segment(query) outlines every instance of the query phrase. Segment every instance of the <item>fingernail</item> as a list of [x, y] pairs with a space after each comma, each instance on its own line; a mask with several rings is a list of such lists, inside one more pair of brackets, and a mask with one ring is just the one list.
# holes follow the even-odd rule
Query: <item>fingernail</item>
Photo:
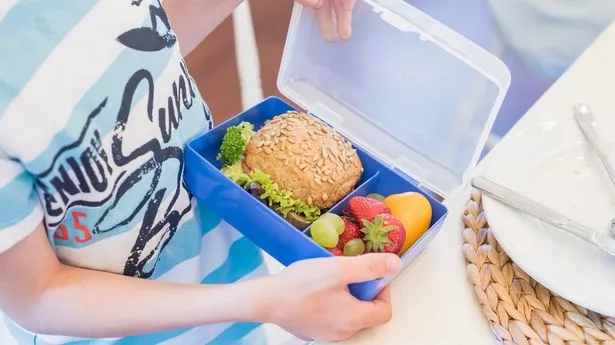
[[387, 258], [387, 263], [386, 261], [387, 268], [390, 273], [396, 273], [400, 268], [401, 264], [401, 260], [396, 256], [389, 256], [391, 257]]
[[339, 34], [342, 39], [347, 40], [351, 37], [351, 27], [349, 26], [343, 26], [345, 27], [341, 28]]

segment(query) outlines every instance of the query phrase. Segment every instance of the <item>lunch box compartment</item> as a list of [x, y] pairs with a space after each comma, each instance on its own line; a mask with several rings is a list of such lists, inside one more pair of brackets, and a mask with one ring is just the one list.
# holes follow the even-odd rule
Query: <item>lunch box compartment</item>
[[[395, 194], [409, 192], [417, 192], [422, 194], [429, 200], [432, 210], [432, 216], [429, 229], [402, 255], [402, 270], [411, 264], [413, 260], [426, 248], [427, 244], [437, 233], [440, 229], [447, 215], [447, 209], [433, 197], [417, 188], [412, 182], [387, 168], [380, 165], [378, 172], [361, 184], [352, 192], [339, 202], [327, 212], [342, 215], [347, 208], [349, 200], [353, 197], [358, 196], [366, 196], [372, 193], [377, 193], [385, 196]], [[362, 300], [372, 300], [380, 290], [390, 282], [393, 277], [386, 277], [386, 278], [350, 285], [349, 289], [354, 296]], [[360, 148], [356, 148], [361, 152], [360, 156], [362, 161], [368, 164], [379, 164], [376, 162], [369, 162], [373, 159], [368, 156], [364, 156]], [[310, 236], [310, 226], [304, 231], [307, 236]]]

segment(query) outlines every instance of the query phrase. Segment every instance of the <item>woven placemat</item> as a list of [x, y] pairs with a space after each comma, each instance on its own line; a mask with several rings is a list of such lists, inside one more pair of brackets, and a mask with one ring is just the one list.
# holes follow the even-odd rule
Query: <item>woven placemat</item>
[[586, 344], [615, 345], [615, 319], [605, 317], [574, 304], [559, 296], [540, 285], [514, 263], [501, 248], [490, 230], [483, 210], [480, 193], [475, 191], [466, 206], [463, 218], [464, 226], [463, 235], [464, 241], [463, 248], [469, 279], [473, 285], [476, 297], [497, 339], [502, 343], [508, 345], [544, 344], [555, 345], [575, 345]]

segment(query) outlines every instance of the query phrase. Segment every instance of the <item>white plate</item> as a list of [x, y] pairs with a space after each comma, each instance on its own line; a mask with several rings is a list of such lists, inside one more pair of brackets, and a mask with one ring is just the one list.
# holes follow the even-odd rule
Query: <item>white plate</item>
[[[488, 160], [484, 175], [498, 183], [502, 184], [599, 231], [607, 232], [610, 219], [615, 213], [615, 189], [610, 187], [608, 177], [574, 121], [571, 110], [554, 116], [544, 116], [542, 122], [529, 123], [524, 127], [522, 123], [496, 149]], [[615, 258], [607, 256], [597, 249], [576, 238], [520, 213], [485, 196], [484, 205], [486, 215], [496, 239], [512, 260], [537, 281], [555, 293], [581, 306], [615, 318]], [[615, 138], [612, 133], [615, 128], [615, 118], [595, 114], [601, 125], [597, 130], [601, 138], [611, 138], [607, 145], [609, 155], [615, 162]]]

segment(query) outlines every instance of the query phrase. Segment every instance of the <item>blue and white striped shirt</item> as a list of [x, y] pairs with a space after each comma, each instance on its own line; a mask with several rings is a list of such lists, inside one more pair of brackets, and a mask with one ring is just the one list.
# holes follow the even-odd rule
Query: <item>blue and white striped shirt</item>
[[[3, 0], [0, 8], [0, 206], [0, 252], [7, 250], [25, 237], [42, 221], [46, 225], [50, 242], [60, 260], [70, 265], [148, 279], [187, 283], [228, 283], [266, 273], [261, 253], [252, 243], [208, 211], [205, 205], [196, 204], [182, 184], [183, 148], [188, 140], [212, 127], [210, 113], [187, 69], [161, 4], [156, 0]], [[5, 317], [3, 344], [264, 344], [264, 337], [258, 324], [219, 324], [118, 339], [93, 340], [32, 334]]]

